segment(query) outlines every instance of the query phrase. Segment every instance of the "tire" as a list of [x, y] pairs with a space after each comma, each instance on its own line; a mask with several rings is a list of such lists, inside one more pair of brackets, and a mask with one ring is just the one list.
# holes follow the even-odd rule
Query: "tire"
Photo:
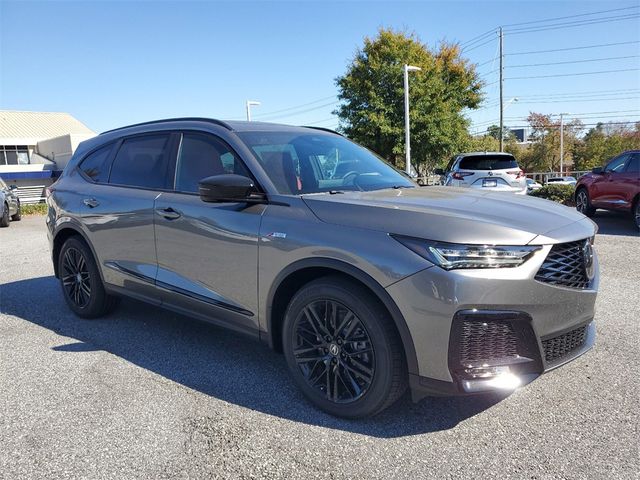
[[21, 219], [21, 205], [19, 201], [18, 202], [17, 207], [17, 211], [11, 218], [12, 221], [20, 221]]
[[91, 251], [85, 242], [75, 235], [64, 242], [58, 258], [58, 271], [63, 295], [68, 306], [77, 316], [84, 318], [95, 318], [103, 316], [113, 310], [117, 303], [117, 298], [107, 294], [105, 290], [94, 258]]
[[5, 203], [2, 211], [2, 215], [0, 217], [0, 227], [8, 227], [10, 223], [9, 208], [7, 204]]
[[576, 209], [581, 213], [589, 217], [594, 216], [596, 209], [592, 207], [590, 202], [589, 195], [587, 189], [583, 187], [579, 189], [576, 193]]
[[634, 207], [632, 213], [634, 218], [635, 224], [638, 229], [640, 229], [640, 198], [635, 201]]
[[348, 418], [356, 418], [375, 415], [388, 407], [398, 400], [406, 390], [408, 377], [405, 358], [400, 338], [387, 311], [370, 292], [358, 284], [338, 276], [329, 276], [312, 281], [300, 289], [293, 297], [286, 311], [283, 329], [283, 348], [287, 364], [295, 382], [309, 400], [320, 409], [332, 415]]

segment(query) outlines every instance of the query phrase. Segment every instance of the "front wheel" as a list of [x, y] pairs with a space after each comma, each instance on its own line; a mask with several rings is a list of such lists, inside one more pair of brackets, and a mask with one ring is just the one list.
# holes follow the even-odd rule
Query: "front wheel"
[[576, 209], [581, 213], [591, 218], [595, 213], [595, 209], [591, 205], [588, 193], [586, 188], [581, 188], [576, 195]]
[[321, 409], [333, 415], [349, 418], [375, 415], [391, 405], [404, 393], [407, 385], [406, 364], [400, 339], [389, 315], [372, 294], [361, 286], [340, 277], [325, 277], [307, 284], [293, 297], [286, 312], [283, 331], [283, 348], [287, 363], [295, 382], [311, 402]]
[[21, 205], [19, 201], [18, 200], [17, 206], [17, 210], [16, 212], [11, 218], [12, 221], [20, 221], [21, 219]]
[[94, 318], [102, 316], [110, 312], [116, 304], [117, 299], [107, 294], [105, 290], [95, 261], [91, 251], [85, 242], [77, 237], [71, 237], [63, 245], [58, 258], [58, 272], [65, 300], [70, 309], [78, 316], [84, 318]]
[[10, 223], [9, 206], [6, 204], [3, 205], [2, 215], [0, 215], [0, 227], [8, 227]]
[[637, 199], [635, 203], [634, 209], [633, 213], [635, 222], [637, 228], [640, 229], [640, 199]]

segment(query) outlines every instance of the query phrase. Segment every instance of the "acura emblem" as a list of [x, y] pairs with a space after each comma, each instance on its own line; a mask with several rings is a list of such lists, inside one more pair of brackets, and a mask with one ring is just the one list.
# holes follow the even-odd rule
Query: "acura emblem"
[[594, 275], [594, 265], [593, 250], [590, 239], [586, 239], [583, 245], [583, 259], [585, 271], [587, 276], [589, 280], [593, 279]]

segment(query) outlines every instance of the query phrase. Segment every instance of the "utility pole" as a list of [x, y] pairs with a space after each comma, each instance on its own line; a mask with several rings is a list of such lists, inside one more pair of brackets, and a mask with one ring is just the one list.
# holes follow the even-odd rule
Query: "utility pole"
[[499, 142], [500, 148], [500, 152], [504, 152], [504, 118], [503, 113], [504, 109], [503, 98], [503, 94], [504, 78], [503, 73], [504, 69], [503, 40], [503, 31], [502, 27], [499, 27], [499, 54], [500, 58], [499, 69], [499, 89], [500, 119]]
[[564, 132], [563, 134], [564, 126], [564, 115], [568, 115], [568, 113], [560, 113], [560, 168], [560, 175], [562, 176], [563, 172], [563, 168], [564, 148]]

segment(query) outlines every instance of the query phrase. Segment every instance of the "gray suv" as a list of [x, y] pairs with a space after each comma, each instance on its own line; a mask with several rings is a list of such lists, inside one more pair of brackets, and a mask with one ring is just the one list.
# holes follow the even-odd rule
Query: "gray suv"
[[419, 187], [372, 153], [336, 133], [322, 129], [193, 118], [156, 121], [106, 132], [81, 144], [58, 181], [49, 188], [47, 224], [54, 268], [68, 307], [80, 317], [93, 318], [108, 314], [120, 296], [127, 296], [244, 333], [283, 353], [295, 382], [313, 404], [332, 414], [351, 418], [376, 414], [394, 403], [409, 387], [415, 401], [427, 395], [457, 395], [515, 388], [587, 351], [594, 344], [594, 306], [599, 281], [597, 256], [592, 248], [595, 224], [573, 209], [545, 200], [467, 188]]

